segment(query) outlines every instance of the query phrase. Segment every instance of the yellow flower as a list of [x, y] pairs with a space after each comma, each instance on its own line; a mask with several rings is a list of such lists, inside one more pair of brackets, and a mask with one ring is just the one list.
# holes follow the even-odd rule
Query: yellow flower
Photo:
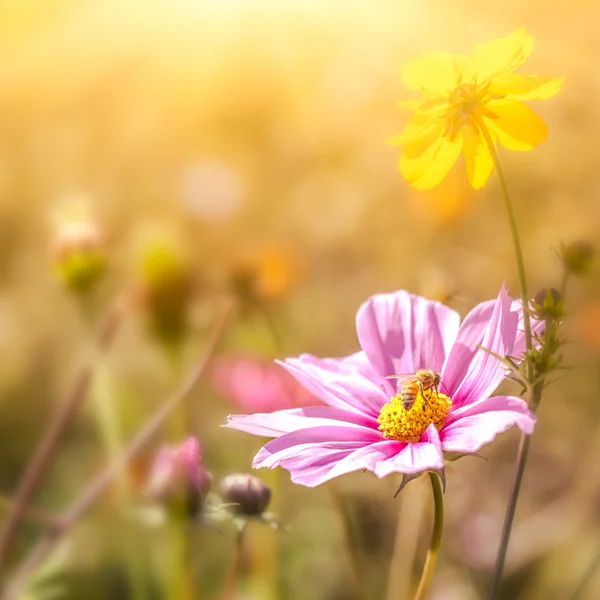
[[432, 188], [442, 181], [462, 151], [464, 154], [468, 178], [473, 188], [483, 188], [490, 175], [494, 163], [486, 137], [486, 133], [495, 146], [498, 141], [508, 150], [529, 151], [546, 139], [547, 128], [542, 119], [521, 101], [548, 99], [560, 90], [564, 79], [515, 74], [513, 71], [523, 63], [533, 50], [533, 41], [523, 28], [510, 35], [478, 46], [467, 56], [443, 53], [430, 53], [407, 63], [403, 70], [403, 78], [407, 88], [422, 93], [422, 98], [410, 100], [400, 105], [415, 112], [403, 133], [389, 140], [390, 144], [402, 145], [399, 167], [406, 180], [418, 189]]

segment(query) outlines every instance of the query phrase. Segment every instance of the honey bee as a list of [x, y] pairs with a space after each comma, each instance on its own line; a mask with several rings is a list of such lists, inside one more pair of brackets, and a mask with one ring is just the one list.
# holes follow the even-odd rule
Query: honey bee
[[420, 391], [424, 401], [427, 402], [424, 392], [430, 390], [437, 393], [441, 377], [439, 372], [427, 369], [419, 369], [415, 374], [397, 375], [392, 375], [385, 378], [390, 379], [398, 379], [398, 387], [402, 386], [401, 393], [401, 400], [403, 408], [408, 411], [413, 405]]

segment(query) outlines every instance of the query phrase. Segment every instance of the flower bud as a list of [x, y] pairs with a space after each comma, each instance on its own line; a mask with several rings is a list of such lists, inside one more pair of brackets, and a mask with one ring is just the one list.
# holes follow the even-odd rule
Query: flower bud
[[562, 244], [561, 247], [560, 257], [566, 270], [576, 275], [583, 275], [589, 272], [592, 263], [594, 252], [592, 245], [584, 241], [574, 242], [568, 245]]
[[232, 508], [233, 512], [240, 516], [251, 517], [257, 517], [262, 515], [269, 503], [271, 496], [271, 491], [264, 481], [258, 477], [248, 474], [233, 474], [224, 478], [220, 483], [219, 488], [219, 492], [222, 498], [225, 502], [235, 504]]
[[537, 294], [531, 304], [531, 307], [535, 317], [540, 320], [561, 320], [564, 316], [564, 301], [559, 291], [554, 288], [547, 289], [543, 289]]
[[149, 498], [163, 505], [173, 518], [193, 518], [202, 510], [206, 497], [212, 486], [212, 475], [202, 466], [198, 440], [191, 437], [177, 447], [164, 446], [159, 452], [154, 462], [147, 485], [147, 494]]
[[168, 344], [179, 342], [187, 330], [188, 324], [188, 311], [192, 296], [193, 290], [191, 269], [184, 250], [173, 236], [160, 234], [146, 238], [139, 248], [137, 269], [139, 282], [138, 296], [152, 332], [161, 341]]
[[97, 223], [90, 218], [81, 218], [77, 219], [66, 219], [62, 222], [57, 223], [51, 249], [52, 260], [59, 277], [67, 287], [78, 293], [83, 293], [90, 290], [102, 274], [106, 265], [102, 235]]

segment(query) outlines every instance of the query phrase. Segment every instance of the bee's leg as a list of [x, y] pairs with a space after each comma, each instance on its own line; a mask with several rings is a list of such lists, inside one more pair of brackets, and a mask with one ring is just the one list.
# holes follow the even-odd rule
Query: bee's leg
[[421, 381], [419, 381], [419, 387], [421, 395], [423, 399], [423, 403], [429, 406], [429, 403], [427, 398], [425, 395], [425, 390]]

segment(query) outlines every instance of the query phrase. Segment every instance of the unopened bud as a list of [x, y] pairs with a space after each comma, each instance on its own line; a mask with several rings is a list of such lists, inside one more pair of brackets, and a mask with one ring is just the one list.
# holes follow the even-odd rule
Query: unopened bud
[[562, 244], [560, 255], [564, 266], [567, 271], [576, 275], [584, 275], [589, 272], [593, 260], [594, 250], [590, 243], [583, 241], [575, 242], [568, 245]]
[[57, 273], [66, 286], [77, 292], [87, 292], [95, 284], [105, 269], [106, 263], [101, 232], [96, 223], [90, 220], [68, 220], [58, 226], [52, 244], [52, 257]]
[[537, 293], [532, 303], [532, 310], [535, 317], [540, 320], [561, 320], [564, 316], [564, 301], [559, 291], [553, 288], [544, 289]]
[[220, 482], [219, 490], [220, 495], [225, 502], [233, 504], [232, 511], [238, 515], [249, 517], [262, 515], [270, 502], [271, 492], [269, 488], [263, 480], [258, 477], [248, 474], [233, 474], [226, 477]]
[[202, 510], [206, 497], [212, 486], [212, 475], [202, 466], [198, 440], [190, 437], [178, 447], [164, 447], [159, 451], [152, 468], [147, 487], [147, 494], [149, 498], [163, 505], [173, 518], [193, 518]]
[[188, 325], [188, 311], [193, 291], [191, 270], [185, 253], [174, 237], [161, 234], [145, 240], [139, 249], [138, 260], [139, 298], [153, 333], [162, 341], [168, 343], [178, 342], [186, 332]]

